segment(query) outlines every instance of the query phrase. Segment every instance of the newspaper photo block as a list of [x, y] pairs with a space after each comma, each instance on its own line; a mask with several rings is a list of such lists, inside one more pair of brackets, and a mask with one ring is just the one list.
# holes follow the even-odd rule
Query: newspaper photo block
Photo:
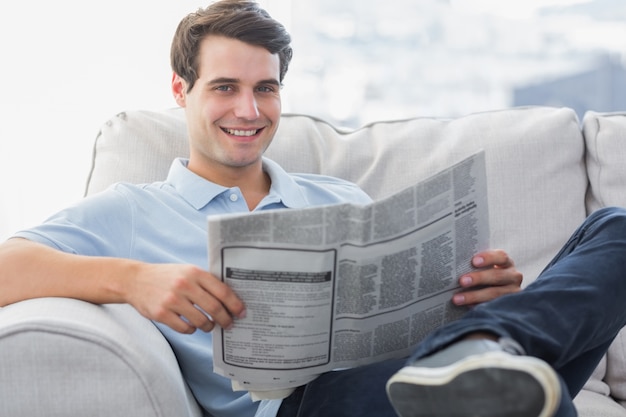
[[237, 319], [231, 329], [216, 328], [213, 332], [214, 371], [232, 380], [234, 389], [253, 391], [256, 399], [286, 396], [294, 387], [307, 383], [321, 373], [409, 355], [415, 345], [434, 329], [461, 316], [466, 310], [451, 303], [452, 294], [461, 290], [457, 281], [461, 275], [472, 270], [471, 256], [489, 247], [488, 207], [484, 152], [480, 151], [423, 181], [381, 200], [365, 205], [343, 204], [288, 210], [271, 210], [233, 215], [213, 216], [208, 219], [210, 272], [232, 287], [246, 305], [247, 313], [245, 319]]

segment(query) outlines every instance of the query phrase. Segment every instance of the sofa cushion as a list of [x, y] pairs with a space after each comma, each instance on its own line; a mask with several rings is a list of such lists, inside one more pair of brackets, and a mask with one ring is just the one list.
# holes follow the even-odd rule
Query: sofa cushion
[[[586, 201], [588, 214], [604, 206], [619, 206], [626, 207], [626, 194], [624, 190], [624, 182], [626, 178], [626, 112], [600, 112], [588, 111], [583, 118], [583, 131], [586, 148], [586, 160], [589, 182], [589, 188]], [[605, 374], [600, 376], [602, 382], [608, 384], [611, 397], [622, 405], [626, 407], [626, 330], [622, 330], [607, 352], [606, 359], [607, 364]], [[600, 396], [606, 393], [596, 389], [589, 384], [594, 381], [593, 377], [585, 388]], [[626, 411], [623, 412], [626, 417]]]
[[594, 372], [583, 388], [574, 399], [574, 403], [579, 416], [582, 417], [622, 417], [626, 416], [626, 410], [611, 398], [611, 390], [609, 385], [604, 380], [607, 368], [607, 358], [606, 354], [601, 360]]
[[[283, 115], [277, 134], [266, 155], [281, 164], [287, 171], [319, 173], [340, 177], [357, 183], [376, 200], [408, 186], [481, 149], [486, 151], [492, 247], [506, 249], [525, 275], [525, 285], [532, 281], [554, 255], [585, 216], [584, 198], [587, 184], [582, 136], [575, 112], [567, 108], [535, 107], [520, 107], [511, 109], [484, 112], [451, 119], [419, 117], [410, 119], [375, 122], [355, 130], [336, 128], [328, 123], [310, 116], [290, 114]], [[188, 155], [183, 109], [170, 109], [158, 112], [132, 111], [121, 113], [103, 126], [95, 144], [93, 167], [87, 189], [88, 193], [95, 192], [116, 181], [148, 182], [165, 178], [172, 157]]]
[[189, 155], [186, 126], [182, 109], [174, 109], [161, 112], [143, 111], [122, 112], [106, 122], [100, 129], [95, 141], [91, 170], [87, 179], [86, 194], [91, 194], [97, 192], [118, 181], [127, 181], [133, 183], [142, 183], [160, 180], [166, 177], [173, 158]]
[[581, 417], [626, 417], [626, 329], [622, 329], [584, 387], [576, 397], [574, 401], [577, 411]]
[[590, 188], [587, 197], [587, 209], [589, 213], [602, 207], [609, 206], [621, 206], [626, 207], [626, 194], [624, 190], [624, 182], [626, 178], [626, 112], [617, 112], [603, 113], [588, 111], [583, 118], [583, 133], [587, 151], [586, 158]]
[[[626, 328], [624, 328], [618, 335], [617, 337], [610, 347], [607, 353], [607, 364], [605, 380], [609, 386], [611, 391], [611, 396], [624, 407], [626, 407]], [[623, 414], [626, 415], [626, 410]]]

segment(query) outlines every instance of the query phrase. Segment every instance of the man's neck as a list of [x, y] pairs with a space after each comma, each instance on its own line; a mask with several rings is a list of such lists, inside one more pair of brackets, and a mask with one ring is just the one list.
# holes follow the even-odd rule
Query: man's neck
[[269, 175], [263, 170], [261, 161], [257, 164], [246, 167], [221, 167], [221, 169], [211, 169], [204, 165], [199, 168], [190, 161], [188, 168], [196, 174], [216, 184], [226, 187], [238, 187], [247, 203], [249, 210], [253, 210], [269, 192], [271, 185], [271, 180]]
[[262, 176], [257, 178], [258, 181], [252, 181], [256, 184], [238, 185], [242, 193], [250, 211], [257, 207], [264, 197], [268, 195], [271, 185], [271, 180], [269, 176], [266, 172], [262, 171]]

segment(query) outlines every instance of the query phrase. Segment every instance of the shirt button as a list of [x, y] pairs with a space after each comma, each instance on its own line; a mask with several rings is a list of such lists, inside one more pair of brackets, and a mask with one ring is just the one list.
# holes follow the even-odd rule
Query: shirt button
[[239, 198], [238, 195], [233, 193], [234, 194], [230, 194], [229, 198], [232, 202], [236, 202]]

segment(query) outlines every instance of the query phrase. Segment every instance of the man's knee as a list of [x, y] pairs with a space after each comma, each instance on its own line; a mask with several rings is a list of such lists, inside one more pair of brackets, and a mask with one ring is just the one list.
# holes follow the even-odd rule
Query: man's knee
[[595, 211], [588, 216], [583, 225], [583, 229], [589, 231], [605, 229], [608, 229], [614, 237], [621, 237], [626, 240], [626, 208], [614, 206], [601, 208]]

